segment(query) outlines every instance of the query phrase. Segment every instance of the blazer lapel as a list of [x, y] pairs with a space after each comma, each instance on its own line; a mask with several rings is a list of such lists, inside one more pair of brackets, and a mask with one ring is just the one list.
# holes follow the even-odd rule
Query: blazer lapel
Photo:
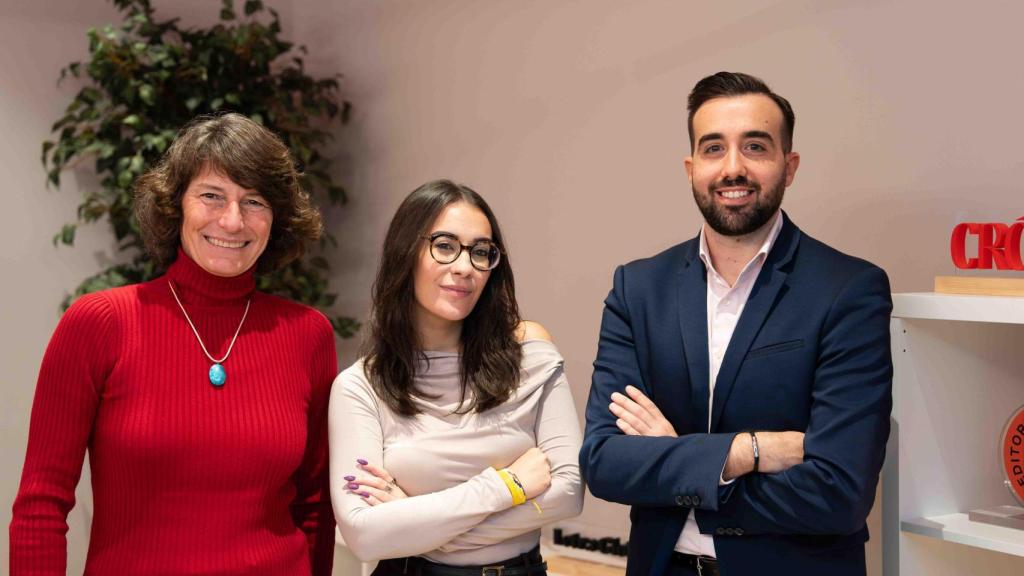
[[685, 423], [693, 432], [706, 432], [708, 420], [709, 388], [709, 363], [707, 333], [707, 290], [705, 266], [698, 256], [699, 238], [692, 242], [693, 249], [686, 253], [679, 275], [678, 303], [679, 321], [690, 383], [690, 402], [698, 421]]
[[[734, 331], [724, 357], [716, 380], [712, 411], [711, 431], [717, 430], [721, 416], [732, 389], [740, 367], [750, 347], [770, 313], [785, 284], [788, 273], [785, 268], [792, 258], [800, 237], [800, 232], [783, 212], [784, 223], [779, 235], [760, 272]], [[705, 365], [707, 362], [707, 353], [705, 344]]]

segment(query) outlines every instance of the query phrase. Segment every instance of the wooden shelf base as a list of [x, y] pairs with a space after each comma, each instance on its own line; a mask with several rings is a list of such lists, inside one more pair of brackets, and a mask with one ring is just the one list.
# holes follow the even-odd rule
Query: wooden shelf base
[[1024, 296], [1024, 278], [971, 277], [943, 276], [936, 276], [934, 292], [940, 293], [998, 296]]

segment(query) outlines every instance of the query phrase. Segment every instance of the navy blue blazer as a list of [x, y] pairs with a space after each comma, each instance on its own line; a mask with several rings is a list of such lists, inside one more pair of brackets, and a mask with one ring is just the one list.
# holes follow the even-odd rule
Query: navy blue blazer
[[[839, 252], [802, 233], [784, 213], [784, 225], [758, 277], [730, 341], [717, 378], [708, 434], [709, 367], [706, 310], [706, 269], [698, 254], [699, 237], [654, 256], [618, 267], [605, 304], [580, 456], [581, 471], [594, 496], [632, 506], [628, 575], [662, 575], [691, 508], [702, 533], [712, 535], [723, 576], [787, 574], [864, 575], [865, 518], [872, 506], [889, 430], [892, 373], [889, 320], [892, 307], [888, 277], [879, 267]], [[718, 484], [734, 435], [749, 430], [805, 432], [804, 462], [778, 474], [748, 473], [725, 487]], [[638, 387], [657, 405], [679, 434], [678, 438], [628, 436], [619, 431], [608, 408], [612, 392], [623, 392], [627, 383]]]

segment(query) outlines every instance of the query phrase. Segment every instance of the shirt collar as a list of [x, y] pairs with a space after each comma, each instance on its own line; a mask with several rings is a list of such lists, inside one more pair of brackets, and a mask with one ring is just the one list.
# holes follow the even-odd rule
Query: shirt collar
[[[745, 271], [753, 261], [763, 261], [770, 252], [781, 231], [783, 222], [782, 214], [781, 210], [777, 210], [768, 235], [756, 254], [752, 258], [744, 267]], [[705, 231], [706, 223], [702, 225], [699, 236], [699, 256], [705, 265], [707, 269], [717, 275], [711, 260], [706, 238]]]

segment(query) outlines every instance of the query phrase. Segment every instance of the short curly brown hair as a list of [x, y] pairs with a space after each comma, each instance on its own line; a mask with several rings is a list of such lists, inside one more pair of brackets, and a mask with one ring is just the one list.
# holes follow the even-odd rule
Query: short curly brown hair
[[318, 240], [322, 232], [321, 214], [300, 185], [300, 176], [290, 152], [281, 139], [268, 129], [240, 114], [229, 113], [215, 116], [199, 116], [183, 127], [159, 163], [136, 180], [134, 187], [134, 211], [146, 249], [162, 268], [176, 259], [183, 217], [182, 197], [192, 180], [206, 167], [221, 172], [242, 187], [258, 191], [269, 203], [273, 212], [273, 221], [268, 245], [257, 261], [257, 272], [264, 273], [280, 269], [304, 254], [308, 243]]

